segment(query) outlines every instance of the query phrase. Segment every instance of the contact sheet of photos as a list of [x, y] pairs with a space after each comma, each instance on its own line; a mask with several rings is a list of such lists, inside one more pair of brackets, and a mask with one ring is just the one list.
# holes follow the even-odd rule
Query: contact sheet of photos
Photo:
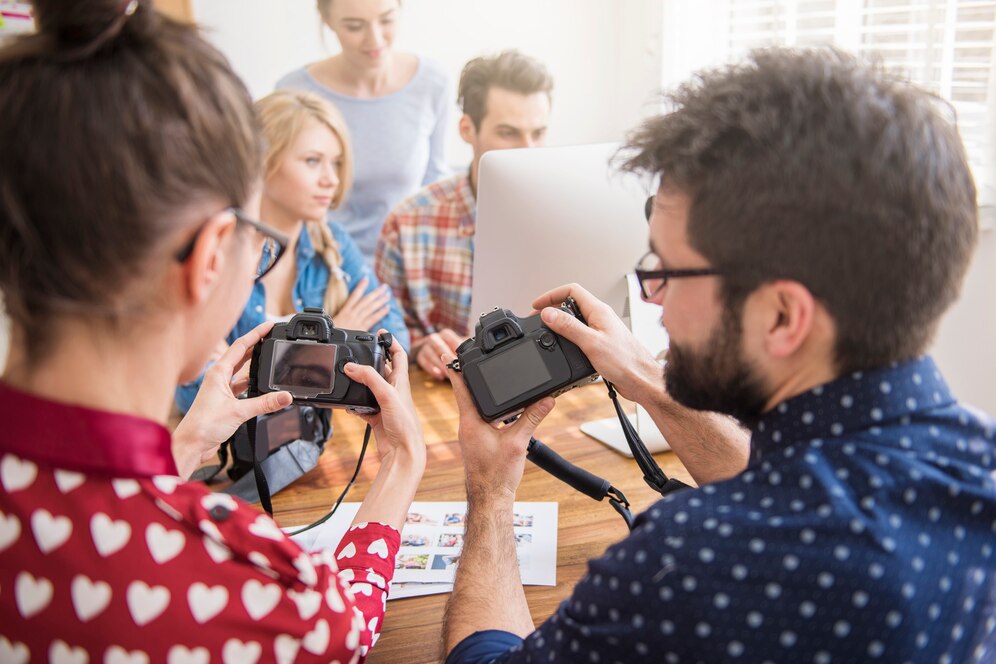
[[[389, 599], [445, 592], [450, 592], [463, 547], [466, 521], [467, 502], [414, 502], [409, 510], [401, 536], [401, 546], [396, 561], [396, 568]], [[513, 528], [521, 580], [524, 585], [556, 585], [557, 519], [557, 502], [515, 502], [513, 508]], [[311, 551], [334, 547], [345, 532], [359, 507], [359, 503], [343, 503], [334, 517], [321, 526], [293, 538], [306, 550]]]

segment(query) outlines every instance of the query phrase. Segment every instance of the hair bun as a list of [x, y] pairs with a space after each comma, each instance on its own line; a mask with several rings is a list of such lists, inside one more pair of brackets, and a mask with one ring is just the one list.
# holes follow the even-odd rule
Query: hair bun
[[88, 57], [114, 41], [125, 31], [132, 32], [143, 27], [154, 13], [147, 0], [144, 4], [139, 0], [74, 0], [70, 3], [63, 0], [34, 0], [35, 11], [39, 34], [46, 36], [52, 40], [55, 52], [61, 59], [72, 60]]

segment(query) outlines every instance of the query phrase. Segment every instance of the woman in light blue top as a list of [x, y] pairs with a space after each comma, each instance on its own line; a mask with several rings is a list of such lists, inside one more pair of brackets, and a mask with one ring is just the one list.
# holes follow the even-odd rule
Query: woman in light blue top
[[276, 84], [278, 89], [293, 88], [316, 93], [333, 103], [345, 117], [356, 153], [355, 184], [346, 205], [330, 213], [330, 220], [340, 223], [348, 230], [363, 253], [371, 263], [384, 219], [396, 204], [425, 185], [447, 176], [444, 151], [452, 94], [448, 77], [439, 63], [412, 54], [395, 51], [392, 47], [400, 0], [318, 0], [317, 5], [324, 22], [336, 35], [341, 46], [341, 53], [289, 73]]
[[[267, 319], [286, 320], [306, 307], [322, 307], [333, 319], [336, 327], [357, 330], [387, 329], [406, 350], [410, 339], [402, 315], [388, 287], [381, 285], [348, 233], [339, 225], [324, 220], [327, 209], [337, 207], [346, 197], [352, 177], [352, 153], [344, 121], [333, 106], [319, 97], [304, 92], [282, 91], [271, 94], [255, 104], [267, 146], [264, 184], [261, 203], [261, 219], [290, 238], [286, 251], [297, 259], [281, 261], [255, 285], [246, 308], [226, 340], [230, 343]], [[177, 388], [176, 398], [179, 408], [186, 413], [200, 386], [200, 379]]]

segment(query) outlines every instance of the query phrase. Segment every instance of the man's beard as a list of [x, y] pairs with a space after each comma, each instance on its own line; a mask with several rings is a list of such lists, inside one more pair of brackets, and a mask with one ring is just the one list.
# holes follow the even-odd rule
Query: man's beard
[[768, 398], [760, 376], [742, 355], [742, 342], [741, 307], [727, 307], [724, 312], [720, 326], [712, 333], [703, 352], [688, 351], [672, 341], [668, 350], [664, 376], [667, 391], [676, 402], [692, 409], [717, 412], [731, 415], [746, 425], [751, 426], [760, 419]]

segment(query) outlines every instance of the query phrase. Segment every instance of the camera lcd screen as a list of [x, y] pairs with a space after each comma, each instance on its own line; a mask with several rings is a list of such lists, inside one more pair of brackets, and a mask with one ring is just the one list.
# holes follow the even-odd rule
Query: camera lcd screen
[[273, 350], [273, 358], [270, 385], [272, 389], [288, 390], [293, 393], [301, 391], [313, 394], [327, 393], [332, 392], [337, 345], [283, 340], [275, 340]]
[[267, 453], [291, 441], [302, 438], [303, 434], [301, 427], [301, 414], [299, 408], [295, 406], [285, 411], [276, 413], [263, 420], [265, 428], [268, 446]]
[[553, 378], [547, 369], [538, 347], [534, 341], [520, 344], [502, 353], [480, 363], [479, 369], [496, 405], [500, 405], [544, 384]]

